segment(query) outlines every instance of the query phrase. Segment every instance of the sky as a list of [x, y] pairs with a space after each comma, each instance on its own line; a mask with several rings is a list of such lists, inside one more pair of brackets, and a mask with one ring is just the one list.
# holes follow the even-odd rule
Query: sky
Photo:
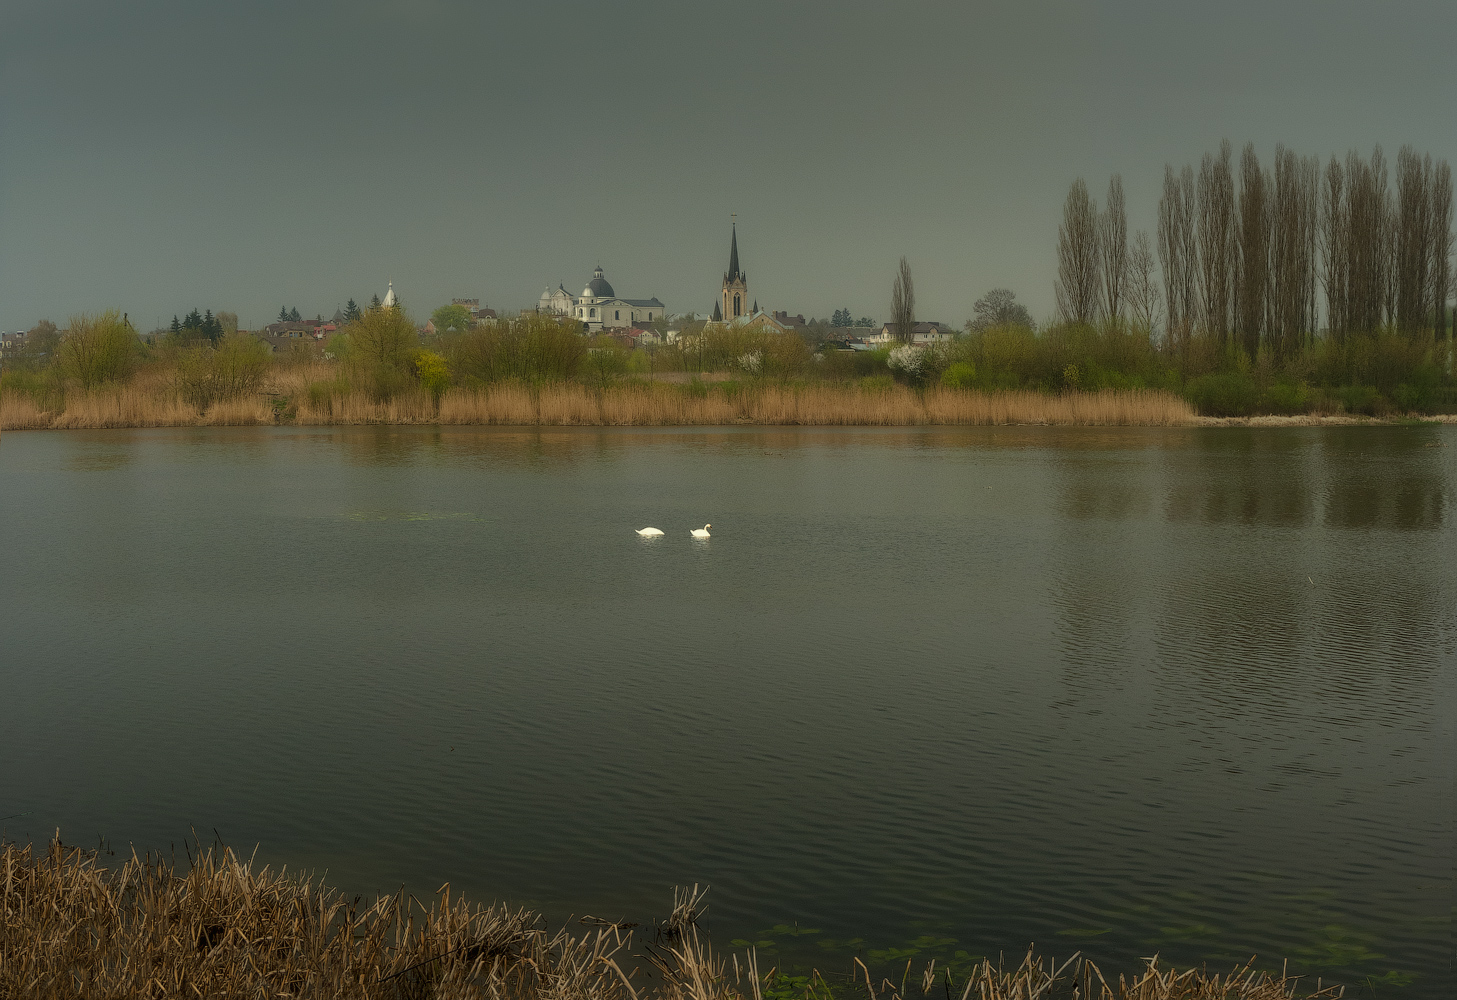
[[1081, 176], [1099, 203], [1112, 173], [1124, 178], [1131, 231], [1153, 228], [1164, 163], [1195, 163], [1223, 139], [1252, 143], [1267, 164], [1278, 143], [1319, 156], [1407, 145], [1457, 161], [1457, 4], [1447, 0], [1333, 0], [905, 2], [672, 2], [549, 0], [510, 4], [451, 0], [0, 0], [0, 330], [116, 307], [145, 331], [193, 308], [236, 311], [247, 328], [269, 323], [284, 304], [310, 317], [394, 288], [417, 319], [456, 296], [508, 311], [532, 306], [547, 285], [579, 292], [599, 264], [620, 296], [661, 299], [670, 311], [708, 313], [720, 290], [734, 214], [751, 297], [765, 308], [824, 317], [837, 308], [885, 320], [896, 263], [903, 254], [914, 272], [919, 318], [961, 325], [987, 289], [1011, 287], [1039, 319], [1052, 315], [1057, 225], [1069, 183]]

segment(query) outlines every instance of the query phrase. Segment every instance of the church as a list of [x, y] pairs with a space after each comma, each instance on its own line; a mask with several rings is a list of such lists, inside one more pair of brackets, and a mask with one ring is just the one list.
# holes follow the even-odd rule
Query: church
[[538, 311], [544, 313], [552, 312], [577, 319], [589, 333], [604, 330], [626, 328], [636, 324], [663, 319], [666, 307], [655, 297], [644, 299], [630, 299], [618, 297], [599, 265], [580, 296], [573, 296], [560, 284], [556, 290], [547, 288], [539, 298]]
[[791, 317], [783, 312], [770, 313], [760, 309], [756, 300], [750, 305], [746, 275], [740, 264], [735, 221], [732, 231], [730, 256], [728, 268], [723, 277], [720, 299], [714, 306], [710, 322], [730, 324], [736, 326], [761, 328], [777, 332], [784, 332], [804, 324], [803, 316]]
[[756, 302], [752, 311], [749, 304], [746, 274], [740, 268], [735, 222], [732, 230], [729, 266], [724, 275], [721, 293], [721, 301], [715, 304], [712, 320], [716, 322], [728, 321], [733, 322], [758, 311]]

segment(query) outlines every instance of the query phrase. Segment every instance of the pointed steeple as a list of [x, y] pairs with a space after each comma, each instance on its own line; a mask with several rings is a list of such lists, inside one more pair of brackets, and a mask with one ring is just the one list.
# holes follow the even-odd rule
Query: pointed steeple
[[715, 302], [712, 317], [712, 322], [721, 322], [723, 318], [722, 312], [719, 303]]
[[727, 277], [728, 281], [743, 281], [744, 277], [740, 269], [736, 235], [736, 222], [733, 229], [731, 244], [731, 252]]

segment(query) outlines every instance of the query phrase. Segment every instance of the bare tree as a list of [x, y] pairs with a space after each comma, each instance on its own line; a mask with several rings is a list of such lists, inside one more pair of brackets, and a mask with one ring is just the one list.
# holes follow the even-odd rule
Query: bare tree
[[1167, 329], [1170, 339], [1182, 348], [1186, 348], [1197, 320], [1198, 252], [1195, 225], [1195, 188], [1192, 168], [1186, 165], [1177, 176], [1171, 166], [1166, 166], [1164, 188], [1159, 207], [1159, 255], [1163, 265], [1166, 291]]
[[1438, 339], [1447, 331], [1446, 302], [1451, 285], [1450, 258], [1454, 247], [1453, 222], [1453, 182], [1449, 164], [1444, 160], [1438, 162], [1432, 175], [1431, 212], [1433, 235], [1431, 243], [1432, 255], [1432, 299], [1435, 321], [1435, 333]]
[[1167, 310], [1167, 326], [1170, 339], [1186, 340], [1187, 328], [1186, 318], [1180, 308], [1181, 300], [1179, 293], [1186, 264], [1182, 252], [1183, 243], [1178, 231], [1180, 212], [1179, 203], [1182, 197], [1178, 182], [1172, 166], [1166, 164], [1163, 189], [1158, 208], [1158, 250], [1163, 272]]
[[1089, 325], [1096, 318], [1099, 296], [1099, 260], [1095, 204], [1090, 199], [1084, 182], [1080, 177], [1072, 185], [1065, 202], [1063, 223], [1059, 228], [1058, 257], [1058, 277], [1055, 290], [1059, 311], [1067, 322]]
[[1343, 276], [1345, 283], [1343, 329], [1347, 332], [1369, 332], [1378, 328], [1388, 314], [1389, 296], [1390, 218], [1386, 165], [1379, 145], [1368, 162], [1353, 151], [1348, 154], [1345, 172], [1345, 205], [1343, 220], [1345, 227]]
[[1435, 229], [1431, 216], [1432, 166], [1430, 157], [1420, 158], [1409, 145], [1400, 150], [1397, 161], [1397, 211], [1394, 254], [1397, 328], [1409, 335], [1415, 335], [1425, 326], [1426, 312], [1430, 304], [1431, 270], [1435, 257], [1432, 246]]
[[1154, 277], [1155, 260], [1147, 233], [1140, 230], [1136, 235], [1129, 259], [1129, 272], [1127, 286], [1128, 306], [1134, 325], [1152, 339], [1156, 327], [1160, 303], [1160, 293]]
[[1197, 217], [1200, 269], [1201, 303], [1205, 328], [1223, 343], [1232, 332], [1231, 312], [1234, 295], [1235, 212], [1235, 195], [1232, 168], [1232, 147], [1227, 139], [1221, 143], [1219, 157], [1206, 153], [1199, 172]]
[[1247, 143], [1242, 154], [1241, 167], [1238, 304], [1239, 336], [1244, 350], [1252, 357], [1258, 354], [1265, 328], [1269, 269], [1269, 210], [1267, 202], [1268, 176], [1261, 169], [1252, 143]]
[[1268, 326], [1271, 345], [1277, 353], [1291, 356], [1299, 351], [1306, 334], [1313, 329], [1312, 313], [1314, 308], [1316, 211], [1318, 200], [1319, 170], [1316, 160], [1298, 158], [1291, 150], [1278, 146], [1276, 153], [1274, 183], [1270, 193], [1270, 271], [1268, 283]]
[[1346, 305], [1348, 292], [1348, 246], [1350, 234], [1350, 220], [1347, 208], [1345, 177], [1340, 161], [1332, 157], [1326, 169], [1322, 200], [1320, 243], [1323, 267], [1322, 282], [1325, 291], [1328, 335], [1337, 343], [1342, 342], [1348, 329]]
[[891, 316], [896, 328], [895, 333], [897, 339], [903, 343], [912, 343], [914, 339], [914, 327], [915, 297], [911, 271], [905, 257], [902, 256], [892, 290]]
[[1129, 254], [1128, 248], [1126, 211], [1121, 175], [1114, 174], [1110, 181], [1106, 206], [1098, 221], [1098, 244], [1103, 291], [1103, 315], [1115, 326], [1121, 323], [1123, 304], [1126, 294]]
[[973, 319], [968, 322], [967, 327], [970, 331], [981, 332], [997, 327], [1018, 326], [1035, 330], [1035, 325], [1026, 306], [1016, 301], [1015, 292], [1004, 287], [990, 290], [973, 304]]

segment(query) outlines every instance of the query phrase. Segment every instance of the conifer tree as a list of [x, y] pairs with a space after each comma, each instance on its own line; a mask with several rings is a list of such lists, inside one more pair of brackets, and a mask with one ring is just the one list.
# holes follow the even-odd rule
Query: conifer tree
[[182, 328], [178, 316], [174, 314], [170, 329], [173, 334], [179, 334]]
[[355, 301], [351, 297], [347, 303], [344, 312], [344, 317], [347, 322], [352, 322], [358, 319], [360, 315], [360, 311]]

